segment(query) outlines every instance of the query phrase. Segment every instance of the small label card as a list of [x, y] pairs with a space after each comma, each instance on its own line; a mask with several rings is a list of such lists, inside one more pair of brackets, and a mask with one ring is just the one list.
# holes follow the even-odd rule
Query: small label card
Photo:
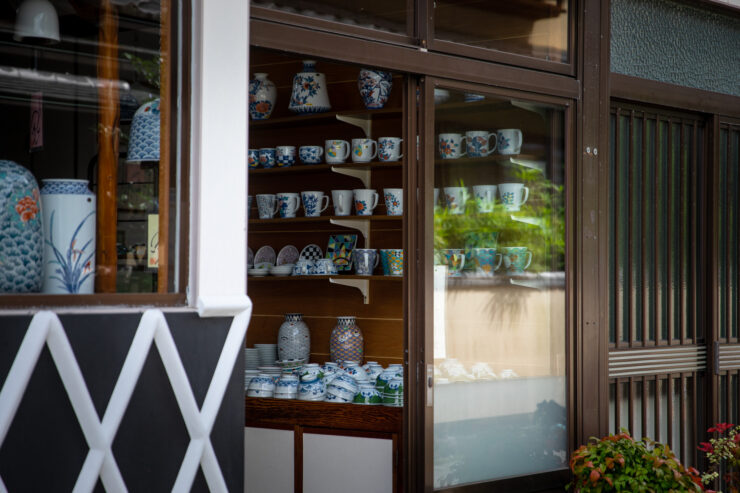
[[158, 258], [159, 236], [159, 218], [158, 214], [148, 214], [147, 255], [147, 267], [153, 269], [158, 269]]

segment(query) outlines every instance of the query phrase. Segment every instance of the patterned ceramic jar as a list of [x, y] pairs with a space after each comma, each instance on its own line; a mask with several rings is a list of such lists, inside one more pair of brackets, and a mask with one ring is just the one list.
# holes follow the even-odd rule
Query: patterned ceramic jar
[[315, 113], [329, 111], [331, 107], [324, 74], [316, 72], [315, 60], [303, 60], [303, 71], [296, 74], [293, 79], [291, 99], [289, 105], [289, 110], [298, 113]]
[[249, 84], [249, 111], [250, 117], [254, 120], [264, 120], [269, 118], [274, 108], [277, 94], [277, 90], [275, 84], [267, 78], [267, 73], [255, 73], [255, 78]]
[[364, 68], [360, 70], [358, 78], [358, 88], [366, 108], [371, 109], [379, 109], [384, 107], [388, 100], [392, 87], [392, 75], [388, 72], [377, 70]]
[[41, 290], [42, 282], [44, 245], [43, 241], [42, 212], [38, 185], [31, 172], [24, 167], [11, 161], [0, 160], [0, 260], [0, 293], [20, 293], [37, 292]]
[[330, 339], [330, 354], [331, 360], [335, 362], [352, 361], [362, 362], [364, 354], [364, 340], [362, 332], [355, 322], [355, 317], [351, 316], [338, 317], [338, 321], [332, 332]]
[[374, 385], [370, 384], [361, 384], [359, 388], [359, 392], [355, 396], [353, 402], [357, 404], [372, 405], [378, 405], [382, 403], [382, 396], [380, 392], [376, 389]]
[[311, 343], [310, 332], [300, 313], [289, 313], [285, 315], [285, 320], [279, 328], [278, 339], [278, 355], [280, 360], [308, 360], [310, 353], [310, 345]]

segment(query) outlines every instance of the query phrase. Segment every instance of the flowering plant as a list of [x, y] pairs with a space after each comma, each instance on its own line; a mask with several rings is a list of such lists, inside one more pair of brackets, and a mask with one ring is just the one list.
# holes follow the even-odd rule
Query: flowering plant
[[704, 490], [699, 473], [696, 469], [684, 467], [668, 446], [646, 438], [634, 440], [625, 429], [617, 435], [611, 435], [600, 439], [592, 438], [587, 445], [583, 445], [571, 455], [570, 466], [574, 477], [567, 489], [574, 488], [578, 493], [626, 492], [699, 492]]
[[702, 475], [702, 481], [706, 484], [711, 482], [719, 477], [719, 469], [723, 466], [729, 470], [723, 476], [724, 481], [732, 491], [736, 491], [740, 490], [740, 473], [737, 472], [740, 467], [740, 427], [730, 423], [719, 423], [707, 430], [715, 435], [707, 442], [702, 442], [698, 448], [705, 453], [710, 465], [709, 471]]

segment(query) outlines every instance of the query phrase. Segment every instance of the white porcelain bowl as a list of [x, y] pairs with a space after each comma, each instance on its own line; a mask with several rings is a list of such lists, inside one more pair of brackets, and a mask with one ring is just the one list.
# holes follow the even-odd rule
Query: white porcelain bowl
[[341, 387], [330, 384], [327, 388], [327, 396], [330, 395], [334, 396], [346, 402], [350, 402], [355, 398], [356, 393]]

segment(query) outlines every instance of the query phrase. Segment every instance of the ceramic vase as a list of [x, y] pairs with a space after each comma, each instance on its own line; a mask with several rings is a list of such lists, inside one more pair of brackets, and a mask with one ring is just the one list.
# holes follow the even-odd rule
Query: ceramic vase
[[88, 180], [60, 179], [42, 180], [43, 186], [40, 192], [42, 204], [44, 231], [44, 259], [43, 292], [51, 294], [90, 294], [94, 293], [96, 206], [95, 194], [88, 190]]
[[279, 328], [278, 339], [278, 358], [283, 361], [296, 359], [308, 361], [310, 354], [310, 333], [308, 327], [302, 318], [302, 314], [298, 313], [289, 313], [285, 315], [285, 320]]
[[358, 78], [358, 84], [359, 92], [367, 109], [379, 109], [384, 107], [388, 100], [392, 86], [392, 76], [390, 72], [364, 68], [360, 70]]
[[0, 160], [0, 293], [24, 293], [41, 291], [43, 267], [43, 252], [42, 215], [39, 191], [37, 183], [31, 172], [24, 167], [12, 161]]
[[303, 60], [303, 71], [294, 75], [291, 98], [289, 105], [289, 110], [298, 113], [316, 113], [328, 111], [331, 109], [326, 83], [326, 79], [324, 74], [316, 72], [315, 60]]
[[338, 321], [331, 334], [330, 341], [330, 357], [332, 361], [339, 363], [346, 361], [354, 361], [362, 364], [364, 353], [364, 340], [362, 332], [355, 322], [355, 317], [347, 316], [343, 317], [338, 317]]
[[266, 73], [255, 73], [255, 78], [249, 84], [249, 109], [250, 117], [254, 120], [264, 120], [269, 118], [274, 108], [277, 95], [277, 89], [274, 83], [268, 79]]

